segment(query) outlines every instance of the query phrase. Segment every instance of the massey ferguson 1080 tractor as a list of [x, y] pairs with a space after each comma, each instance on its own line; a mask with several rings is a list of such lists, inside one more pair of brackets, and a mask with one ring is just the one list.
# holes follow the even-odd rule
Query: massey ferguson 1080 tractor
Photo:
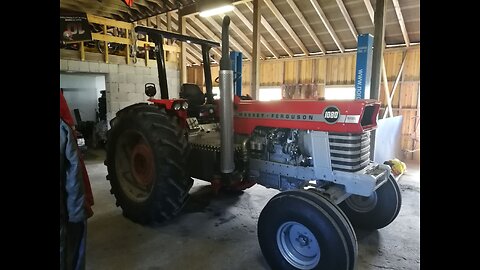
[[[225, 15], [222, 28], [222, 55], [219, 74], [220, 100], [213, 100], [209, 52], [212, 47], [219, 47], [218, 43], [141, 26], [134, 28], [137, 33], [147, 34], [155, 44], [161, 95], [161, 99], [153, 99], [156, 92], [154, 84], [147, 84], [145, 92], [151, 102], [135, 104], [120, 110], [110, 122], [111, 128], [108, 133], [106, 166], [113, 193], [125, 217], [142, 224], [156, 224], [172, 218], [179, 213], [187, 201], [194, 178], [210, 181], [214, 187], [221, 189], [242, 190], [256, 184], [282, 191], [270, 200], [260, 214], [258, 222], [258, 239], [263, 255], [272, 269], [322, 269], [331, 270], [354, 269], [357, 255], [357, 239], [352, 226], [375, 230], [386, 226], [396, 218], [401, 208], [401, 192], [388, 166], [370, 161], [370, 131], [375, 129], [380, 103], [375, 100], [330, 101], [318, 100], [286, 100], [263, 102], [233, 95], [233, 73], [229, 55], [228, 27], [230, 19]], [[182, 84], [179, 99], [169, 99], [162, 41], [166, 38], [197, 44], [202, 47], [206, 95], [194, 84]]]

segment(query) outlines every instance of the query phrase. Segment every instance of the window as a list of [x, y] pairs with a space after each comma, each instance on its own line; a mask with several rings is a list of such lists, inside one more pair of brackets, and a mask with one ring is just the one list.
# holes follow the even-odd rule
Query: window
[[214, 96], [212, 97], [216, 100], [220, 99], [220, 90], [218, 86], [216, 87], [212, 87], [212, 93]]
[[[276, 87], [260, 87], [259, 92], [259, 99], [260, 101], [281, 100], [282, 98], [282, 90], [280, 87], [274, 86]], [[220, 91], [219, 87], [212, 87], [212, 92], [214, 95], [214, 99], [219, 99], [220, 97]]]
[[355, 98], [355, 89], [353, 85], [333, 85], [329, 86], [325, 86], [325, 99], [328, 100], [354, 100]]
[[259, 100], [262, 101], [281, 100], [282, 98], [282, 89], [279, 87], [275, 86], [273, 87], [260, 87], [259, 92]]

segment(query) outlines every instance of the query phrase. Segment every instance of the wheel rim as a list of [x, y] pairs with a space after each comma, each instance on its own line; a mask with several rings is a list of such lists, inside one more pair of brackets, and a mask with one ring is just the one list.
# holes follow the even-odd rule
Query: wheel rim
[[277, 231], [277, 245], [283, 257], [293, 266], [299, 269], [311, 269], [315, 267], [320, 260], [320, 256], [321, 254], [319, 245], [317, 240], [311, 231], [303, 225], [297, 222], [291, 221], [282, 224]]
[[116, 174], [121, 188], [126, 196], [131, 200], [135, 202], [143, 202], [147, 200], [151, 194], [155, 175], [155, 166], [153, 153], [148, 143], [142, 134], [136, 131], [130, 130], [124, 132], [119, 138], [116, 147], [115, 161]]
[[375, 191], [368, 197], [361, 196], [357, 195], [352, 195], [348, 198], [345, 201], [348, 206], [353, 210], [358, 212], [365, 213], [369, 212], [373, 210], [377, 204], [377, 192]]

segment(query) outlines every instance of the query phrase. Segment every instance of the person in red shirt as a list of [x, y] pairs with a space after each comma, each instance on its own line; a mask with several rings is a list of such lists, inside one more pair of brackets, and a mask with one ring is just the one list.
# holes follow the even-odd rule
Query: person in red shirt
[[[84, 162], [82, 158], [80, 158], [80, 162], [84, 184], [85, 190], [85, 205], [87, 216], [88, 218], [93, 216], [93, 211], [91, 207], [94, 205], [93, 193], [92, 192], [88, 174]], [[60, 94], [60, 116], [64, 122], [68, 125], [75, 131], [75, 126], [74, 121], [67, 103], [63, 95], [63, 89], [61, 89]]]

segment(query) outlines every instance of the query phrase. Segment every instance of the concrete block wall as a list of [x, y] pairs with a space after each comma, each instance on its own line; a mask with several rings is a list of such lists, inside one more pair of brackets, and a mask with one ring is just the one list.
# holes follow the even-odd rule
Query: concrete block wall
[[[148, 97], [144, 94], [144, 87], [146, 83], [155, 83], [157, 90], [157, 94], [154, 98], [160, 98], [160, 92], [157, 65], [146, 67], [142, 61], [134, 65], [114, 64], [109, 64], [97, 62], [91, 62], [85, 61], [60, 59], [60, 72], [81, 72], [101, 74], [105, 74], [106, 93], [107, 101], [107, 120], [109, 121], [115, 117], [116, 112], [132, 104], [140, 102], [146, 102]], [[179, 98], [178, 93], [180, 89], [180, 75], [176, 62], [166, 62], [167, 81], [169, 92], [169, 98]]]

